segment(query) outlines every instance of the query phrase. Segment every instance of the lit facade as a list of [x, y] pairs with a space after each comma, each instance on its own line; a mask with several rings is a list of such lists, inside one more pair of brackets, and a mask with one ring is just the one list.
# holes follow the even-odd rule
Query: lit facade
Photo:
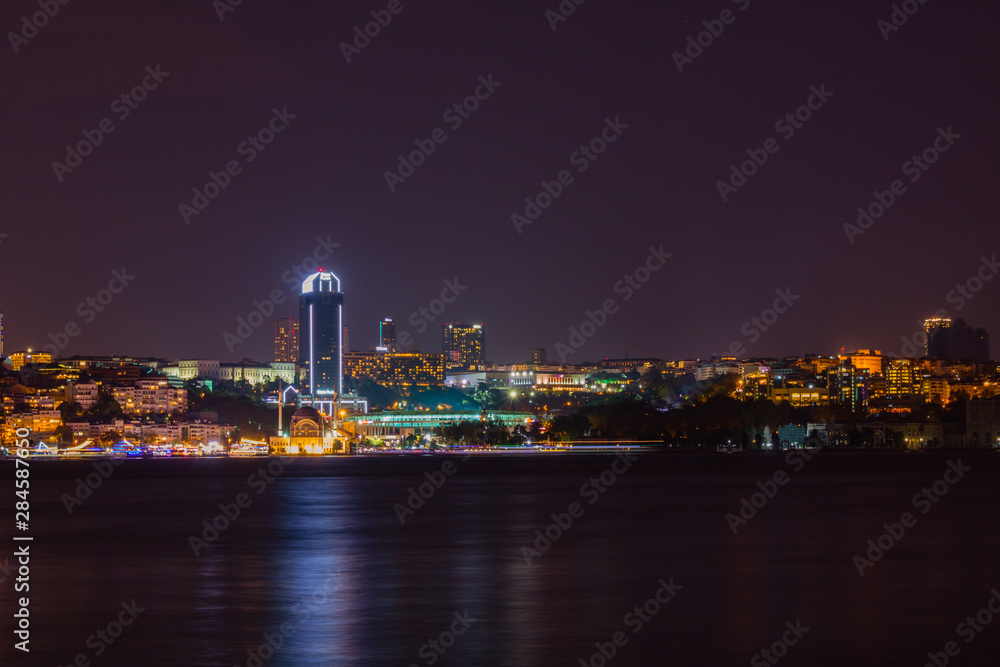
[[397, 352], [396, 341], [396, 324], [392, 319], [386, 318], [379, 323], [379, 346], [384, 348], [389, 352]]
[[292, 416], [289, 436], [274, 437], [270, 439], [270, 447], [274, 453], [282, 455], [317, 455], [346, 454], [350, 453], [349, 445], [345, 439], [335, 437], [335, 432], [330, 426], [326, 418], [314, 408], [305, 406], [298, 409]]
[[51, 364], [53, 360], [53, 354], [46, 352], [33, 352], [29, 350], [25, 352], [18, 352], [12, 353], [9, 357], [12, 370], [17, 371], [29, 364]]
[[187, 389], [172, 387], [166, 379], [137, 380], [134, 386], [122, 387], [112, 387], [110, 391], [111, 395], [120, 406], [125, 414], [136, 415], [155, 413], [169, 413], [186, 410], [187, 406]]
[[443, 355], [434, 353], [370, 353], [352, 352], [344, 355], [345, 374], [356, 379], [369, 379], [380, 385], [405, 389], [410, 387], [425, 388], [445, 386], [445, 363]]
[[829, 389], [825, 387], [779, 387], [769, 386], [768, 391], [768, 398], [775, 403], [788, 402], [794, 407], [818, 406], [829, 405], [830, 401]]
[[880, 350], [859, 350], [855, 353], [848, 355], [851, 363], [857, 369], [867, 370], [870, 375], [881, 375], [883, 371], [883, 361], [884, 359]]
[[266, 384], [280, 379], [287, 384], [294, 384], [296, 380], [296, 364], [285, 362], [273, 362], [269, 363], [220, 363], [219, 368], [219, 379], [237, 382], [244, 381], [254, 385]]
[[473, 367], [483, 366], [486, 362], [486, 355], [485, 326], [480, 324], [471, 325], [463, 324], [445, 324], [442, 328], [442, 350], [448, 368]]
[[200, 379], [220, 379], [220, 362], [216, 360], [179, 360], [177, 366], [169, 366], [163, 369], [166, 375], [171, 376], [178, 377], [183, 380]]
[[291, 317], [283, 317], [275, 321], [274, 345], [275, 349], [274, 358], [276, 362], [289, 363], [297, 363], [299, 359], [299, 319]]
[[920, 362], [910, 359], [891, 359], [886, 364], [884, 370], [886, 385], [885, 396], [891, 398], [906, 398], [923, 394], [923, 367]]
[[321, 271], [305, 278], [299, 300], [300, 312], [300, 361], [306, 373], [306, 384], [309, 395], [342, 393], [343, 383], [343, 296], [339, 279], [331, 272]]

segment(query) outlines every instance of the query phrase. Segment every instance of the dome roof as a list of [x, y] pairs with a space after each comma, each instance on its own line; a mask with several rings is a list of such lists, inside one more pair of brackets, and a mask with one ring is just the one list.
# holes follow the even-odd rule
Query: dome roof
[[321, 414], [314, 408], [310, 406], [302, 406], [296, 410], [291, 419], [295, 421], [302, 419], [310, 419], [315, 420], [318, 422], [322, 420]]
[[315, 408], [308, 406], [301, 407], [293, 414], [290, 425], [290, 433], [292, 437], [323, 437], [327, 429], [325, 421], [322, 415]]

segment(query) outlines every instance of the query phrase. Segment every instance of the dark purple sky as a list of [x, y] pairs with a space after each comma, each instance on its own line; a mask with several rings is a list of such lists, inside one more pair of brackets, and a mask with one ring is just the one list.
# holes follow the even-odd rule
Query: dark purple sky
[[[897, 353], [923, 317], [942, 307], [998, 335], [1000, 280], [988, 283], [959, 312], [948, 292], [977, 274], [983, 257], [999, 253], [996, 195], [999, 169], [997, 5], [929, 1], [885, 41], [876, 22], [890, 17], [892, 2], [775, 2], [719, 0], [585, 3], [553, 32], [544, 13], [559, 2], [403, 1], [403, 11], [348, 64], [339, 45], [388, 3], [246, 0], [221, 22], [211, 1], [70, 2], [15, 53], [7, 38], [1, 48], [4, 221], [0, 222], [6, 351], [41, 346], [72, 321], [81, 327], [63, 354], [121, 354], [214, 358], [272, 358], [271, 320], [230, 353], [222, 337], [275, 289], [288, 290], [282, 275], [314, 252], [319, 236], [341, 244], [324, 264], [342, 279], [353, 348], [375, 345], [378, 318], [393, 317], [427, 352], [440, 350], [440, 321], [485, 321], [491, 361], [523, 360], [531, 347], [554, 347], [608, 298], [618, 309], [570, 361], [625, 355], [688, 358], [725, 353], [738, 341], [749, 355], [784, 355], [870, 346]], [[715, 184], [772, 137], [781, 148], [724, 204]], [[242, 172], [188, 225], [177, 209], [232, 159]], [[510, 218], [564, 169], [574, 180], [536, 221], [518, 234]], [[448, 138], [392, 193], [383, 174], [438, 127]], [[843, 227], [898, 178], [907, 188], [883, 217], [850, 243]], [[727, 8], [736, 19], [680, 74], [671, 55]], [[60, 183], [51, 165], [107, 117], [116, 128]], [[249, 164], [236, 147], [284, 107], [297, 117]], [[454, 131], [441, 115], [491, 74], [501, 86]], [[123, 267], [136, 279], [89, 323], [76, 309]], [[608, 116], [629, 126], [582, 174], [570, 155], [600, 133]], [[948, 126], [961, 136], [915, 183], [901, 169]], [[661, 245], [672, 256], [628, 302], [614, 286]], [[822, 84], [834, 95], [788, 140], [774, 126]], [[455, 279], [468, 287], [423, 334], [407, 320]], [[157, 65], [170, 74], [122, 121], [110, 105]], [[757, 339], [743, 324], [766, 310], [785, 287], [800, 299]], [[35, 1], [15, 0], [0, 7], [0, 28], [8, 34], [39, 9]], [[296, 313], [291, 297], [277, 314]]]

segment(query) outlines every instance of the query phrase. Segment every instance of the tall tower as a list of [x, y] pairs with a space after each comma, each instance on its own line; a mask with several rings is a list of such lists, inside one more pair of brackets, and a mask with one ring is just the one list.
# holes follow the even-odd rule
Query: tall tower
[[387, 348], [389, 352], [396, 352], [396, 324], [392, 319], [384, 318], [379, 325], [379, 346]]
[[477, 366], [484, 364], [486, 360], [485, 345], [485, 326], [480, 324], [444, 324], [442, 328], [442, 350], [445, 356], [446, 369], [461, 368]]
[[924, 320], [925, 338], [925, 356], [929, 357], [932, 356], [931, 343], [931, 339], [940, 329], [949, 329], [952, 324], [951, 318], [932, 317]]
[[343, 386], [343, 327], [342, 322], [343, 294], [340, 287], [340, 280], [331, 272], [321, 270], [304, 280], [299, 300], [300, 314], [299, 320], [300, 362], [306, 370], [308, 393], [314, 397], [319, 393], [341, 393]]
[[275, 356], [274, 358], [276, 362], [289, 362], [294, 363], [298, 361], [300, 356], [299, 351], [299, 319], [291, 317], [282, 317], [275, 321]]

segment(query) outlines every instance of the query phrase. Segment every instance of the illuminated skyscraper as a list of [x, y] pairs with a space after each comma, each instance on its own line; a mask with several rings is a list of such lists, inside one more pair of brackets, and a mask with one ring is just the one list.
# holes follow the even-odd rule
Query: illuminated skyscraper
[[318, 394], [341, 393], [343, 385], [343, 330], [342, 319], [343, 297], [340, 286], [340, 280], [333, 273], [321, 270], [305, 279], [299, 300], [300, 312], [300, 362], [306, 370], [308, 393], [314, 397]]
[[274, 359], [276, 362], [295, 363], [299, 361], [299, 319], [291, 317], [283, 317], [275, 321], [275, 355]]
[[990, 361], [989, 336], [985, 329], [979, 328], [975, 329], [971, 327], [962, 319], [957, 319], [948, 326], [936, 327], [929, 331], [927, 346], [927, 356], [938, 359], [975, 361], [984, 363]]
[[386, 318], [379, 323], [379, 346], [386, 348], [388, 352], [396, 352], [396, 325], [392, 319]]
[[935, 317], [925, 319], [924, 323], [925, 333], [925, 356], [932, 357], [930, 350], [930, 340], [933, 333], [940, 329], [949, 328], [951, 327], [952, 322], [951, 318], [944, 318]]
[[485, 326], [478, 324], [473, 325], [461, 324], [444, 324], [442, 330], [442, 350], [445, 356], [445, 363], [448, 368], [457, 368], [484, 365], [486, 360], [485, 347]]
[[343, 351], [346, 352], [350, 351], [349, 338], [349, 328], [346, 324], [343, 327], [343, 341], [342, 345], [343, 347]]
[[0, 359], [4, 358], [3, 347], [3, 314], [4, 313], [0, 312]]

